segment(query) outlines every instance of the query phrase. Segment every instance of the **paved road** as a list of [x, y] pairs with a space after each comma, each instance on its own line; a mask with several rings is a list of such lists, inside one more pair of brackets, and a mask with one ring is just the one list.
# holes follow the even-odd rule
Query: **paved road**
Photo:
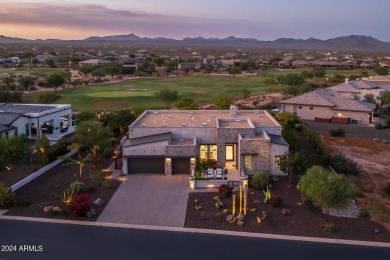
[[[10, 245], [16, 245], [18, 252], [0, 252], [0, 259], [11, 260], [18, 259], [39, 260], [52, 259], [60, 260], [65, 259], [133, 259], [137, 260], [150, 259], [174, 260], [179, 259], [197, 260], [220, 259], [228, 260], [233, 259], [309, 259], [322, 260], [373, 259], [377, 260], [388, 259], [390, 252], [390, 247], [374, 247], [338, 244], [331, 244], [263, 238], [245, 237], [230, 235], [221, 235], [201, 233], [179, 232], [156, 230], [147, 230], [128, 228], [103, 227], [72, 224], [62, 224], [22, 221], [9, 220], [0, 220], [0, 242], [1, 246]], [[23, 252], [19, 249], [21, 245], [35, 246], [38, 251], [41, 247], [42, 252]]]
[[161, 226], [183, 227], [185, 218], [189, 191], [188, 186], [188, 175], [168, 175], [146, 174], [126, 175], [127, 180], [122, 183], [104, 210], [98, 218], [98, 222], [102, 222], [131, 224]]
[[302, 120], [305, 121], [309, 126], [309, 127], [315, 131], [324, 132], [328, 132], [332, 129], [336, 127], [341, 127], [345, 128], [346, 132], [347, 135], [360, 137], [372, 139], [372, 138], [387, 139], [390, 143], [390, 129], [385, 129], [379, 130], [373, 127], [374, 126], [358, 125], [342, 125], [327, 123], [318, 122], [307, 120]]

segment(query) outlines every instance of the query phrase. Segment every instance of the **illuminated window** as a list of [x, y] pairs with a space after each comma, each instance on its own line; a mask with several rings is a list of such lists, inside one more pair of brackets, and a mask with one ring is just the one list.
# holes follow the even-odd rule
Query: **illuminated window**
[[200, 145], [200, 159], [208, 160], [209, 159], [217, 160], [217, 145]]
[[245, 172], [253, 172], [253, 156], [251, 155], [245, 155], [244, 158], [244, 168]]
[[275, 156], [275, 166], [276, 168], [280, 168], [281, 158], [281, 156]]
[[226, 145], [226, 161], [234, 161], [234, 146], [232, 145]]

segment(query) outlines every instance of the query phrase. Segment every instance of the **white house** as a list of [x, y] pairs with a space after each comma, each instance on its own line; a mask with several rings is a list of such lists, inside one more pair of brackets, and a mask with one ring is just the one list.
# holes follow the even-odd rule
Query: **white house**
[[63, 132], [68, 130], [68, 128], [72, 126], [72, 114], [71, 105], [67, 104], [18, 104], [0, 103], [0, 132], [1, 136], [19, 135], [24, 134], [31, 139], [35, 139], [39, 138], [44, 134], [53, 134]]
[[192, 111], [176, 110], [147, 110], [135, 121], [129, 127], [129, 135], [122, 147], [123, 159], [123, 166], [122, 170], [123, 174], [144, 173], [174, 174], [181, 173], [194, 175], [196, 159], [211, 159], [216, 160], [217, 166], [227, 169], [236, 169], [241, 173], [250, 175], [261, 170], [270, 171], [271, 175], [283, 175], [278, 166], [279, 156], [288, 152], [289, 146], [281, 135], [281, 126], [267, 111], [259, 110], [238, 110], [234, 105], [228, 110], [196, 110]]

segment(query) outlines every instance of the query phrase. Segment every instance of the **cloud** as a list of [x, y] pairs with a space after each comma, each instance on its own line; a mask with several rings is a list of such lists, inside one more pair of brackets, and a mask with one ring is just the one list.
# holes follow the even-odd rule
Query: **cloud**
[[25, 26], [26, 30], [33, 27], [39, 28], [46, 27], [51, 29], [58, 28], [77, 31], [94, 32], [101, 32], [102, 35], [108, 35], [112, 32], [135, 33], [140, 35], [153, 37], [158, 36], [178, 38], [188, 36], [195, 36], [216, 37], [234, 35], [238, 36], [255, 35], [254, 31], [258, 30], [251, 21], [241, 20], [217, 19], [194, 17], [185, 17], [154, 14], [143, 12], [136, 12], [125, 10], [115, 10], [99, 5], [69, 5], [63, 6], [48, 4], [9, 3], [3, 4], [0, 10], [0, 26], [4, 27], [8, 25]]

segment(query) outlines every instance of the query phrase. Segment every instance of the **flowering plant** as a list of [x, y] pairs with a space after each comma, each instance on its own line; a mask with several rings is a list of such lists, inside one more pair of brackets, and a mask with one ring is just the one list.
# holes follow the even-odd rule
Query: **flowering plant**
[[84, 194], [73, 195], [70, 202], [69, 203], [65, 205], [70, 212], [71, 215], [76, 217], [85, 216], [91, 207], [91, 196], [90, 194], [82, 193]]

